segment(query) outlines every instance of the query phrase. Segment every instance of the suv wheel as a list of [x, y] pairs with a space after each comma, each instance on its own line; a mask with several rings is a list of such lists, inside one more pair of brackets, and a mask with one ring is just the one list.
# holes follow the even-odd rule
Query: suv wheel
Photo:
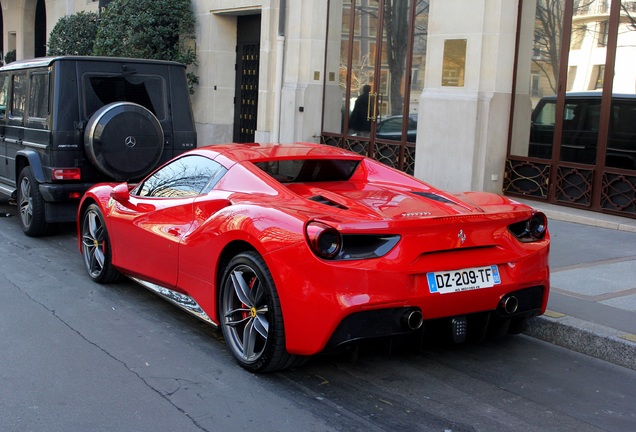
[[26, 166], [22, 170], [19, 176], [17, 194], [21, 228], [26, 235], [34, 237], [41, 236], [47, 233], [48, 227], [45, 217], [44, 200], [39, 190], [39, 185], [34, 176], [30, 166]]
[[164, 146], [164, 135], [159, 121], [153, 113], [143, 106], [129, 102], [114, 102], [100, 108], [89, 120], [85, 132], [85, 150], [90, 161], [100, 172], [116, 180], [124, 181], [141, 178], [155, 168], [161, 157]]

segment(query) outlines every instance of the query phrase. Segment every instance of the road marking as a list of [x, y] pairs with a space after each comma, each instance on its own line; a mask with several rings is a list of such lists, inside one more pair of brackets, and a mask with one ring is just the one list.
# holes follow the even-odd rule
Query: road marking
[[565, 314], [549, 310], [546, 310], [544, 314], [546, 316], [552, 318], [561, 318], [567, 315], [565, 315]]

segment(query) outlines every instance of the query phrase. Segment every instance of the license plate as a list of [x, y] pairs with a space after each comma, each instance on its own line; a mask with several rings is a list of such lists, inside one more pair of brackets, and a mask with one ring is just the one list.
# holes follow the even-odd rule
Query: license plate
[[433, 272], [427, 273], [428, 286], [431, 293], [439, 293], [444, 294], [492, 287], [493, 286], [502, 283], [497, 265], [463, 269], [445, 272]]

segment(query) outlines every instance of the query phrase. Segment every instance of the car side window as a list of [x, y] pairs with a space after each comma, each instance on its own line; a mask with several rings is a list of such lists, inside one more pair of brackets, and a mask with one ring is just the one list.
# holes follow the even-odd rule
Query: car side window
[[224, 167], [215, 161], [199, 155], [192, 155], [176, 159], [155, 172], [133, 190], [132, 194], [144, 197], [158, 197], [165, 198], [190, 197], [199, 195], [208, 191], [214, 186], [226, 171]]
[[[555, 123], [556, 106], [556, 102], [547, 102], [540, 108], [539, 108], [535, 115], [533, 123], [538, 126], [549, 126], [554, 127]], [[570, 116], [568, 109], [567, 108], [565, 112], [564, 119]]]
[[30, 118], [44, 119], [48, 117], [49, 111], [49, 75], [48, 71], [43, 73], [33, 73], [30, 78], [29, 97], [29, 106], [28, 113]]
[[8, 96], [9, 84], [10, 78], [8, 74], [0, 75], [0, 119], [4, 119], [6, 116], [6, 108], [8, 101]]
[[24, 116], [24, 112], [26, 104], [27, 96], [27, 81], [26, 74], [14, 74], [12, 82], [12, 92], [13, 94], [11, 106], [10, 116], [14, 118], [21, 118]]
[[402, 130], [402, 119], [401, 117], [397, 117], [395, 118], [387, 119], [381, 126], [379, 129], [383, 132], [401, 132]]

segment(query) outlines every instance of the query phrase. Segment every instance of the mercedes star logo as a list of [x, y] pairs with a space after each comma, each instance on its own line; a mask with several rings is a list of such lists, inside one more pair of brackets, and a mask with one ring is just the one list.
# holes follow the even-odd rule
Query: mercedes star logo
[[130, 148], [134, 147], [136, 144], [136, 140], [133, 136], [129, 136], [125, 138], [125, 145]]
[[462, 245], [463, 245], [466, 239], [466, 236], [463, 230], [460, 230], [458, 234], [458, 238], [460, 241]]

